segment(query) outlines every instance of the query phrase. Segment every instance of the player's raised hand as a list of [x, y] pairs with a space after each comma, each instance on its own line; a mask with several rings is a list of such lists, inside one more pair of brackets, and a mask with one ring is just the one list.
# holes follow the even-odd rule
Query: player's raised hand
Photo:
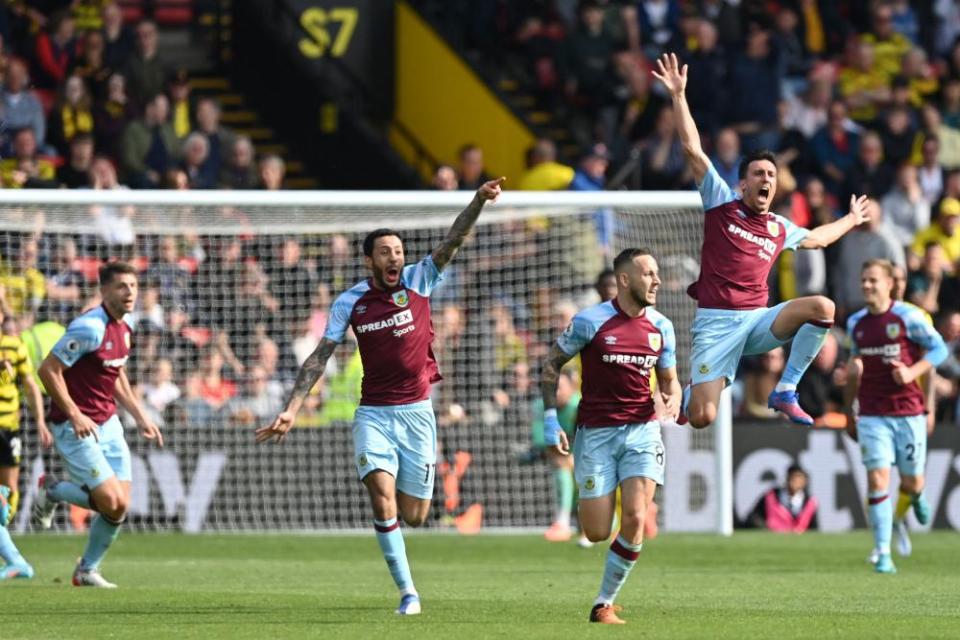
[[96, 441], [99, 441], [98, 432], [98, 426], [92, 419], [81, 413], [78, 418], [72, 422], [75, 433], [78, 439], [83, 439], [92, 435]]
[[851, 195], [849, 213], [854, 219], [855, 226], [861, 225], [869, 220], [868, 209], [868, 198], [865, 194], [858, 197], [855, 195]]
[[150, 419], [146, 419], [139, 423], [138, 425], [141, 435], [148, 440], [155, 440], [158, 446], [162, 448], [164, 445], [162, 434], [159, 428]]
[[652, 75], [662, 83], [672, 95], [683, 93], [687, 83], [687, 75], [688, 67], [685, 63], [681, 68], [675, 53], [664, 53], [657, 61], [657, 68], [652, 71]]
[[283, 441], [289, 431], [293, 426], [295, 418], [295, 414], [288, 411], [284, 411], [278, 415], [271, 424], [257, 429], [255, 433], [255, 439], [257, 443], [262, 443], [272, 439], [279, 443]]
[[482, 201], [486, 201], [495, 202], [502, 193], [501, 185], [507, 179], [504, 177], [501, 177], [487, 182], [480, 186], [477, 192], [477, 194]]
[[893, 368], [891, 372], [894, 382], [899, 385], [902, 386], [909, 384], [915, 380], [916, 376], [911, 368], [907, 366], [899, 360], [895, 359], [890, 361], [890, 363]]

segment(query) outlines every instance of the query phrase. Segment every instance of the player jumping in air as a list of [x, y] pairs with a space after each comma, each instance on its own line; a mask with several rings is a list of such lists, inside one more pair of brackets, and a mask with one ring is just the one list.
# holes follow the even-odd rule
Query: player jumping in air
[[22, 444], [20, 426], [20, 390], [17, 385], [18, 377], [29, 406], [36, 420], [39, 439], [43, 448], [49, 448], [54, 440], [46, 426], [42, 395], [33, 375], [33, 371], [25, 345], [15, 336], [3, 333], [4, 314], [0, 311], [0, 557], [5, 563], [0, 569], [0, 580], [15, 578], [32, 578], [34, 573], [32, 568], [22, 556], [12, 540], [7, 527], [12, 523], [19, 504], [19, 473], [22, 454]]
[[39, 368], [38, 373], [53, 402], [49, 417], [56, 447], [72, 479], [58, 481], [48, 474], [40, 479], [40, 488], [35, 505], [35, 514], [43, 528], [50, 528], [56, 504], [65, 502], [98, 512], [90, 527], [88, 543], [72, 578], [74, 586], [117, 587], [102, 577], [99, 567], [108, 549], [118, 536], [129, 506], [132, 476], [130, 454], [116, 410], [117, 400], [133, 417], [142, 435], [163, 447], [162, 434], [145, 412], [130, 384], [124, 368], [131, 348], [131, 331], [123, 318], [134, 309], [138, 292], [137, 272], [130, 264], [115, 262], [101, 267], [99, 273], [101, 305], [74, 319]]
[[443, 271], [471, 231], [485, 203], [498, 199], [504, 177], [482, 184], [471, 203], [457, 217], [443, 242], [417, 264], [405, 266], [404, 245], [398, 232], [382, 228], [369, 233], [364, 242], [365, 263], [373, 276], [341, 294], [333, 303], [325, 334], [316, 350], [304, 361], [284, 411], [269, 425], [256, 430], [256, 442], [285, 439], [304, 400], [322, 374], [327, 361], [350, 325], [356, 335], [364, 372], [360, 405], [355, 414], [353, 432], [357, 474], [368, 489], [374, 517], [374, 528], [389, 569], [401, 595], [397, 614], [410, 615], [421, 613], [421, 602], [413, 583], [397, 514], [410, 526], [421, 526], [429, 513], [436, 465], [436, 421], [429, 396], [432, 383], [441, 380], [431, 347], [434, 334], [428, 297], [443, 277]]
[[543, 365], [542, 384], [545, 441], [563, 455], [569, 454], [569, 441], [559, 422], [556, 408], [559, 373], [565, 363], [579, 353], [583, 370], [582, 397], [578, 410], [574, 453], [581, 528], [593, 542], [609, 539], [616, 506], [616, 491], [619, 485], [622, 493], [621, 529], [608, 550], [600, 590], [589, 616], [590, 622], [623, 624], [613, 603], [641, 552], [646, 511], [664, 477], [664, 449], [651, 390], [651, 375], [655, 369], [667, 418], [676, 418], [682, 393], [675, 369], [675, 335], [672, 323], [653, 308], [660, 282], [656, 260], [645, 249], [626, 249], [614, 261], [617, 284], [617, 297], [579, 312], [553, 346]]
[[680, 66], [674, 53], [660, 57], [654, 75], [669, 90], [681, 140], [706, 209], [700, 275], [687, 291], [699, 304], [692, 327], [691, 388], [685, 392], [683, 414], [696, 429], [706, 427], [716, 419], [719, 397], [725, 385], [732, 383], [741, 356], [768, 352], [793, 338], [789, 359], [779, 383], [768, 399], [768, 405], [799, 425], [813, 425], [813, 419], [799, 406], [796, 385], [819, 351], [834, 320], [835, 304], [824, 296], [802, 297], [768, 308], [767, 275], [783, 249], [814, 249], [826, 247], [866, 220], [866, 197], [851, 197], [849, 213], [841, 219], [808, 231], [769, 211], [777, 186], [776, 158], [770, 151], [755, 151], [742, 160], [739, 170], [741, 198], [721, 179], [701, 147], [699, 134], [686, 101], [687, 66]]
[[[926, 395], [917, 380], [944, 361], [949, 353], [944, 341], [918, 309], [893, 299], [894, 267], [889, 261], [876, 259], [866, 262], [861, 273], [861, 284], [866, 307], [850, 316], [847, 322], [851, 351], [845, 399], [849, 433], [859, 441], [868, 476], [868, 511], [878, 557], [874, 566], [877, 573], [896, 573], [890, 552], [894, 513], [888, 491], [890, 468], [895, 463], [901, 473], [900, 495], [897, 510], [902, 516], [911, 505], [918, 522], [926, 525], [931, 519], [931, 509], [923, 494], [927, 436]], [[858, 412], [854, 407], [854, 397], [858, 402]]]

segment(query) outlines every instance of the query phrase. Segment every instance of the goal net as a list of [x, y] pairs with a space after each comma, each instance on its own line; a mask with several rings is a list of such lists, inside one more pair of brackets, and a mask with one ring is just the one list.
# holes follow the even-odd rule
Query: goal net
[[[270, 421], [282, 406], [302, 361], [318, 344], [332, 299], [367, 275], [362, 260], [361, 238], [376, 227], [401, 230], [409, 264], [431, 251], [472, 193], [274, 192], [1, 192], [0, 225], [7, 300], [16, 306], [20, 332], [44, 332], [96, 304], [96, 270], [103, 261], [118, 258], [132, 262], [140, 272], [140, 298], [133, 317], [134, 349], [127, 371], [151, 414], [165, 430], [166, 449], [148, 447], [124, 415], [133, 458], [132, 527], [148, 530], [343, 530], [368, 528], [369, 508], [354, 469], [350, 421], [358, 400], [362, 370], [354, 341], [348, 338], [335, 353], [320, 384], [309, 397], [288, 440], [281, 444], [255, 445], [252, 430]], [[662, 281], [657, 306], [676, 324], [679, 374], [686, 380], [694, 304], [684, 291], [698, 273], [702, 209], [696, 193], [508, 193], [483, 212], [475, 231], [448, 268], [444, 283], [433, 292], [434, 349], [444, 380], [432, 390], [440, 444], [431, 528], [537, 528], [549, 525], [554, 509], [550, 467], [530, 444], [541, 359], [574, 312], [599, 300], [593, 284], [619, 251], [630, 246], [649, 247], [659, 262]], [[718, 530], [713, 432], [672, 429], [666, 434], [668, 481], [660, 498], [662, 523], [673, 530]], [[64, 473], [55, 454], [41, 454], [31, 428], [25, 431], [23, 506], [15, 528], [26, 529], [36, 479], [43, 469]], [[84, 513], [63, 511], [55, 524], [62, 531], [81, 526]]]

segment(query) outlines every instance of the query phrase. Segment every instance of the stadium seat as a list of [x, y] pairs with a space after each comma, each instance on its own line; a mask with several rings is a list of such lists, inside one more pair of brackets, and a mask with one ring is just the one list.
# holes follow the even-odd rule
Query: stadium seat
[[154, 18], [159, 25], [170, 26], [180, 26], [189, 25], [193, 19], [193, 0], [155, 0]]
[[212, 336], [212, 330], [206, 327], [184, 327], [182, 330], [183, 337], [187, 338], [198, 347], [202, 347], [209, 343]]
[[83, 256], [75, 259], [73, 268], [82, 274], [87, 282], [92, 283], [96, 283], [99, 278], [99, 269], [102, 264], [99, 258], [90, 256]]
[[119, 4], [123, 18], [125, 23], [130, 24], [140, 21], [144, 16], [144, 11], [141, 0], [120, 0]]

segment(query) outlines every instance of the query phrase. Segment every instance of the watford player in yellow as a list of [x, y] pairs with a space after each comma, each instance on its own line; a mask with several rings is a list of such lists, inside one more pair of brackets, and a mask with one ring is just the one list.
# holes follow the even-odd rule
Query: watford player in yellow
[[32, 578], [34, 572], [12, 541], [7, 525], [12, 522], [18, 507], [19, 499], [18, 485], [22, 448], [20, 425], [20, 389], [18, 385], [22, 385], [28, 403], [37, 423], [39, 439], [44, 449], [52, 446], [53, 438], [46, 426], [41, 391], [35, 379], [25, 346], [16, 335], [9, 335], [3, 330], [5, 317], [0, 311], [0, 557], [5, 562], [0, 571], [0, 580], [15, 578]]

